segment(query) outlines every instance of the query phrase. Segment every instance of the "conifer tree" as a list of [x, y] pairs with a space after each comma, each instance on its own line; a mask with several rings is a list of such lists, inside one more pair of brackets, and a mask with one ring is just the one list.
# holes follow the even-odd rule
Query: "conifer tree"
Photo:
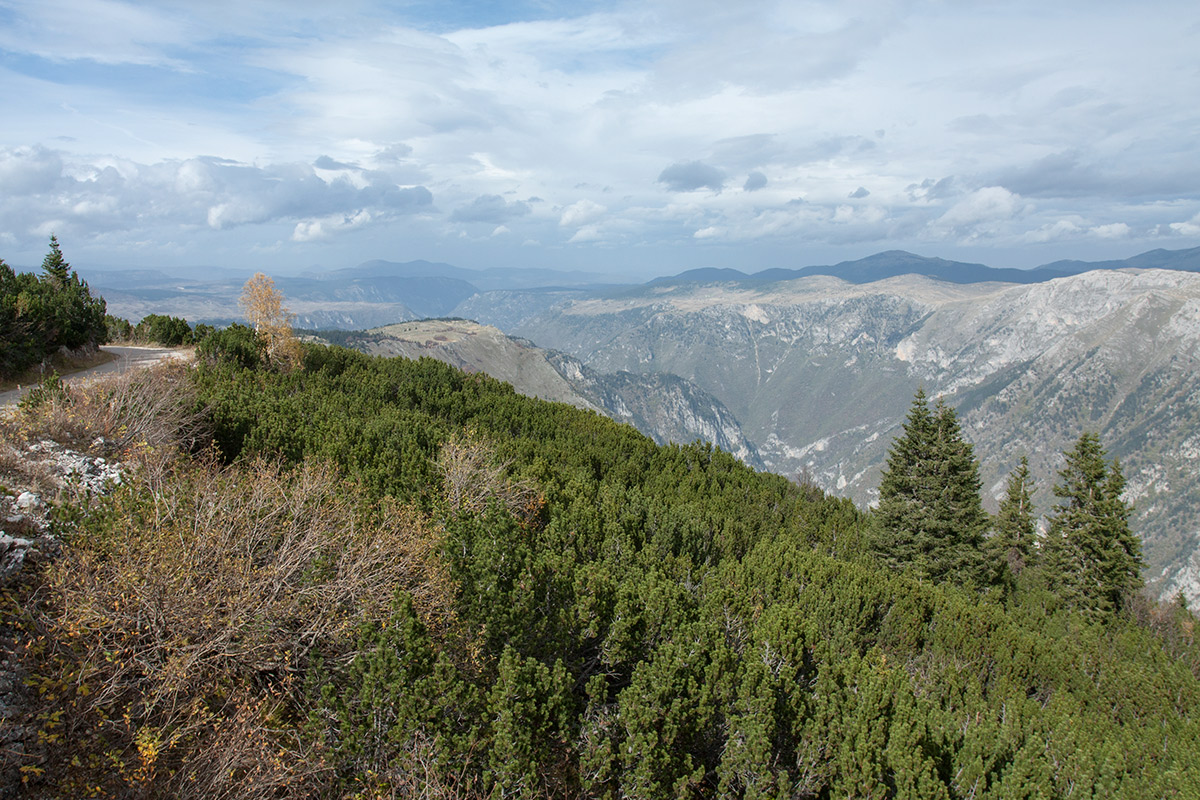
[[1001, 501], [996, 521], [997, 531], [995, 542], [997, 550], [1013, 575], [1018, 575], [1033, 562], [1037, 555], [1034, 546], [1036, 533], [1032, 497], [1034, 489], [1027, 458], [1022, 456], [1019, 465], [1008, 477], [1005, 496]]
[[1121, 497], [1125, 484], [1119, 464], [1115, 459], [1109, 467], [1097, 433], [1085, 432], [1066, 456], [1066, 464], [1059, 474], [1061, 483], [1054, 488], [1055, 495], [1062, 500], [1051, 517], [1045, 555], [1047, 575], [1051, 586], [1055, 587], [1065, 602], [1095, 619], [1120, 610], [1142, 585], [1140, 571], [1143, 566], [1140, 543], [1129, 527], [1130, 507]]
[[50, 250], [43, 260], [42, 269], [50, 280], [54, 288], [61, 289], [67, 286], [70, 275], [70, 266], [63, 256], [56, 236], [52, 234], [50, 238]]
[[35, 337], [43, 359], [61, 346], [73, 350], [83, 347], [92, 347], [105, 342], [107, 335], [105, 316], [106, 307], [103, 298], [92, 296], [86, 282], [81, 280], [64, 258], [56, 237], [51, 236], [50, 249], [43, 262], [43, 278], [24, 285], [17, 300], [18, 313], [24, 318], [31, 336]]
[[982, 553], [983, 539], [989, 521], [980, 499], [981, 479], [971, 445], [963, 439], [955, 411], [940, 400], [931, 411], [923, 390], [917, 391], [901, 436], [894, 442], [881, 483], [876, 550], [886, 563], [936, 580], [949, 579], [964, 584], [981, 585], [989, 581], [987, 565]]

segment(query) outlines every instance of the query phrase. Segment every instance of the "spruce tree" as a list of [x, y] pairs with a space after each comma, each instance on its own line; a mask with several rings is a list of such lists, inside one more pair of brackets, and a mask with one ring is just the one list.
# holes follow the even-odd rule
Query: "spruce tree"
[[52, 234], [50, 238], [50, 250], [43, 260], [42, 268], [54, 288], [61, 289], [66, 287], [70, 276], [70, 266], [63, 256], [56, 236]]
[[876, 551], [887, 564], [936, 580], [948, 579], [963, 584], [982, 585], [990, 580], [982, 550], [983, 540], [989, 521], [980, 499], [981, 479], [971, 445], [963, 439], [955, 411], [940, 400], [931, 411], [923, 390], [917, 391], [901, 436], [893, 444], [881, 482]]
[[1034, 489], [1027, 458], [1023, 455], [1018, 466], [1009, 476], [1005, 495], [1000, 504], [996, 522], [997, 531], [995, 544], [1001, 558], [1013, 575], [1018, 575], [1033, 562], [1037, 555], [1034, 545], [1036, 533], [1032, 496]]
[[1143, 565], [1140, 543], [1129, 527], [1130, 506], [1121, 498], [1125, 483], [1118, 461], [1108, 465], [1097, 434], [1086, 431], [1066, 457], [1066, 464], [1059, 474], [1061, 481], [1053, 491], [1062, 501], [1051, 516], [1045, 551], [1047, 577], [1064, 601], [1095, 620], [1122, 609], [1130, 596], [1142, 586], [1140, 572]]

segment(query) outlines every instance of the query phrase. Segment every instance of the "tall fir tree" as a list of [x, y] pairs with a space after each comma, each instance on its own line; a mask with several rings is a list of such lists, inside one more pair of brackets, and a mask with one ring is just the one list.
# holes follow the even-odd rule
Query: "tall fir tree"
[[1066, 603], [1096, 620], [1123, 609], [1131, 596], [1143, 585], [1140, 573], [1143, 565], [1140, 542], [1128, 526], [1132, 508], [1120, 497], [1126, 484], [1117, 460], [1109, 467], [1097, 433], [1085, 432], [1066, 456], [1066, 466], [1058, 473], [1062, 483], [1055, 486], [1054, 493], [1062, 501], [1051, 516], [1045, 551], [1047, 578]]
[[923, 390], [917, 391], [901, 436], [894, 442], [882, 477], [875, 549], [886, 564], [935, 580], [949, 580], [966, 585], [981, 586], [991, 581], [991, 574], [983, 550], [984, 536], [990, 521], [981, 504], [979, 466], [970, 444], [963, 439], [955, 411], [940, 400], [931, 410]]
[[1000, 504], [996, 521], [996, 536], [994, 541], [1001, 560], [1013, 575], [1018, 575], [1036, 559], [1037, 552], [1035, 548], [1036, 530], [1032, 498], [1034, 486], [1029, 470], [1028, 459], [1023, 455], [1018, 466], [1008, 477], [1005, 495]]
[[50, 238], [50, 249], [43, 261], [42, 268], [54, 289], [62, 289], [67, 286], [71, 273], [69, 263], [65, 260], [56, 236], [52, 234]]

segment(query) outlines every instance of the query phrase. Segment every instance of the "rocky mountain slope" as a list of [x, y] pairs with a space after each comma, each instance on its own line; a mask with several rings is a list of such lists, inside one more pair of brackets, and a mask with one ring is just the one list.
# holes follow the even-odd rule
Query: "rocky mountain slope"
[[519, 393], [596, 411], [617, 420], [632, 424], [660, 444], [668, 442], [689, 443], [698, 439], [709, 441], [754, 466], [763, 466], [757, 452], [744, 436], [734, 415], [711, 395], [689, 381], [668, 374], [601, 373], [564, 354], [543, 350], [529, 342], [509, 337], [496, 328], [464, 320], [427, 320], [395, 324], [340, 338], [338, 342], [374, 355], [416, 358], [428, 356], [470, 372], [482, 372], [512, 384]]
[[1064, 451], [1083, 430], [1098, 430], [1111, 455], [1120, 457], [1136, 507], [1135, 527], [1144, 537], [1152, 584], [1160, 593], [1200, 598], [1200, 307], [1200, 274], [1163, 270], [1093, 271], [1032, 285], [993, 283], [953, 284], [911, 275], [858, 285], [821, 275], [772, 284], [688, 283], [649, 286], [614, 297], [569, 300], [514, 327], [517, 334], [572, 355], [599, 371], [669, 373], [692, 381], [728, 406], [771, 470], [789, 474], [803, 471], [825, 488], [869, 503], [874, 497], [885, 456], [917, 386], [955, 405], [983, 463], [986, 490], [994, 499], [1002, 492], [1004, 476], [1025, 453], [1041, 486], [1037, 499], [1042, 512], [1053, 504], [1051, 488]]

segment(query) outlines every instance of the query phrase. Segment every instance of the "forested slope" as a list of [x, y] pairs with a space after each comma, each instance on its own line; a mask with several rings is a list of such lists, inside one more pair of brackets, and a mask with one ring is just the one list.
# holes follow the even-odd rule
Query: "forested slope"
[[45, 758], [28, 786], [38, 796], [447, 797], [1187, 797], [1200, 782], [1200, 661], [1187, 611], [1140, 602], [1096, 624], [1078, 615], [1036, 581], [982, 594], [889, 570], [871, 553], [868, 516], [849, 503], [759, 472], [708, 446], [663, 447], [594, 413], [521, 397], [507, 385], [430, 360], [379, 359], [337, 348], [310, 347], [291, 373], [210, 362], [177, 387], [203, 415], [216, 448], [166, 462], [160, 452], [110, 500], [63, 522], [70, 539], [63, 558], [25, 589], [23, 626], [43, 637], [33, 657], [42, 686]]

